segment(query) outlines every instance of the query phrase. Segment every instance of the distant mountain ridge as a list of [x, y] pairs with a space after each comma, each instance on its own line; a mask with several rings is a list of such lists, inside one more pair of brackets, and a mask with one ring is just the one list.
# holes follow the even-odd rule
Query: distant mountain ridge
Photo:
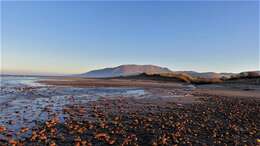
[[183, 74], [187, 76], [189, 76], [193, 78], [201, 78], [210, 79], [233, 78], [243, 76], [260, 76], [260, 75], [259, 71], [244, 72], [236, 74], [237, 73], [225, 73], [205, 72], [185, 71], [172, 71], [166, 67], [162, 67], [154, 65], [141, 65], [129, 64], [127, 65], [121, 65], [116, 67], [100, 69], [91, 71], [78, 75], [76, 75], [80, 77], [99, 78], [116, 77], [123, 76], [127, 76], [136, 75], [144, 73], [152, 75], [157, 74], [170, 76], [174, 76], [178, 74]]
[[113, 77], [124, 76], [135, 75], [143, 73], [152, 74], [170, 73], [172, 72], [172, 71], [165, 67], [163, 67], [152, 65], [137, 65], [132, 64], [128, 65], [121, 65], [117, 67], [111, 68], [107, 68], [96, 70], [90, 71], [79, 75], [79, 76], [86, 77], [100, 78], [105, 77]]

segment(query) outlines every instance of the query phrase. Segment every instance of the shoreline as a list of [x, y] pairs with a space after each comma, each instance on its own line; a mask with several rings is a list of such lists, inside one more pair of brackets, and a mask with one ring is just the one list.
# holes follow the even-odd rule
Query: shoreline
[[213, 87], [211, 86], [215, 84], [209, 84], [208, 87], [204, 85], [203, 86], [195, 85], [179, 82], [174, 82], [147, 80], [143, 80], [121, 79], [96, 79], [90, 78], [92, 79], [82, 78], [65, 78], [61, 79], [57, 79], [43, 80], [37, 82], [39, 83], [48, 85], [63, 86], [77, 87], [86, 88], [111, 87], [137, 87], [142, 88], [148, 90], [156, 89], [174, 90], [178, 89], [179, 90], [186, 90], [193, 91], [189, 94], [198, 95], [202, 94], [212, 96], [241, 97], [255, 97], [260, 99], [260, 89], [254, 90], [250, 90], [250, 91], [242, 89], [236, 88], [227, 88], [224, 86], [220, 88], [211, 88]]

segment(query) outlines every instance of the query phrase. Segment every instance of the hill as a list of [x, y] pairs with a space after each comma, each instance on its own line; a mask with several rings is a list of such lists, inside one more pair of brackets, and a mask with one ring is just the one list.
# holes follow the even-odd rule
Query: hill
[[112, 77], [124, 76], [137, 75], [142, 73], [151, 74], [158, 74], [167, 73], [171, 73], [172, 71], [167, 68], [163, 67], [161, 67], [153, 65], [120, 65], [120, 66], [112, 68], [107, 68], [96, 70], [91, 71], [86, 73], [81, 74], [78, 76], [85, 77], [97, 78]]

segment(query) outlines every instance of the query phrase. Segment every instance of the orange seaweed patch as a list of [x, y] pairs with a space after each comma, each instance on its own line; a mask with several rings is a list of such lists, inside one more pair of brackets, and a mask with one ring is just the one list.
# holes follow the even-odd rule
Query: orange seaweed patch
[[0, 132], [2, 132], [6, 131], [6, 127], [1, 125], [0, 126]]

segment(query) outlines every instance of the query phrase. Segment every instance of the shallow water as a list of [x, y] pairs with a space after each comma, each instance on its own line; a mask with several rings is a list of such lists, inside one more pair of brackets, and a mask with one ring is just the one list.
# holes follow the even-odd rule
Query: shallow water
[[[138, 98], [143, 96], [147, 94], [143, 89], [137, 88], [76, 88], [72, 87], [50, 86], [44, 85], [35, 82], [44, 78], [37, 77], [29, 77], [7, 76], [1, 76], [0, 111], [0, 125], [7, 127], [8, 133], [15, 137], [16, 137], [15, 133], [19, 131], [21, 127], [27, 127], [31, 128], [35, 126], [39, 121], [43, 122], [53, 117], [54, 116], [58, 117], [62, 122], [66, 116], [62, 112], [63, 107], [70, 104], [84, 103], [96, 100], [103, 97], [110, 98], [118, 96], [129, 96]], [[26, 137], [26, 133], [24, 135], [20, 135], [19, 138]], [[6, 137], [0, 134], [0, 139]], [[31, 133], [29, 130], [27, 134]]]

